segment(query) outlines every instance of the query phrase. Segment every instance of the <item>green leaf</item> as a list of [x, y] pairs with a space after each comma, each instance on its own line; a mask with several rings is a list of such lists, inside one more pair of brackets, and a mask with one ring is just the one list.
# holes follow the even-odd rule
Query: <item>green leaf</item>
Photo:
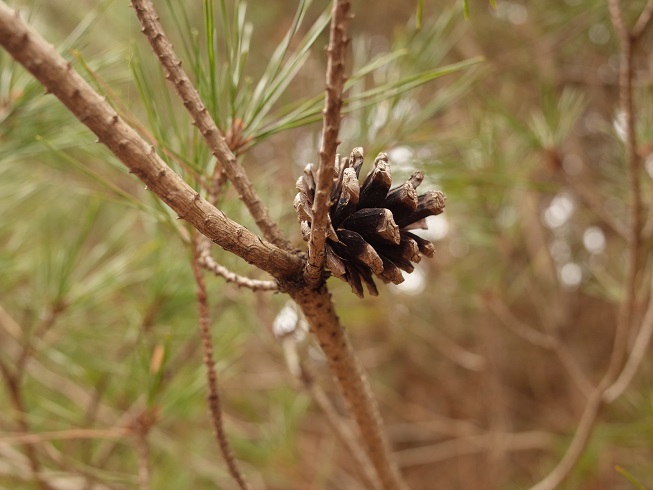
[[416, 14], [416, 29], [419, 30], [422, 28], [423, 14], [424, 0], [418, 0]]

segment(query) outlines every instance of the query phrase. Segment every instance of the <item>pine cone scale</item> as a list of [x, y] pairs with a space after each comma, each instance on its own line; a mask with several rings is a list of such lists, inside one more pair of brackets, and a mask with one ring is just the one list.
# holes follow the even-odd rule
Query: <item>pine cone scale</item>
[[[408, 231], [417, 228], [426, 228], [426, 217], [443, 213], [446, 198], [441, 192], [433, 190], [419, 196], [416, 190], [425, 177], [421, 171], [415, 171], [406, 182], [393, 189], [389, 162], [386, 153], [380, 153], [374, 161], [374, 166], [360, 185], [358, 180], [364, 160], [362, 148], [355, 148], [349, 157], [336, 157], [334, 183], [328, 217], [326, 253], [326, 268], [332, 274], [349, 283], [356, 296], [363, 297], [363, 282], [371, 295], [379, 295], [373, 276], [377, 276], [385, 283], [399, 284], [404, 281], [402, 271], [409, 273], [414, 270], [413, 264], [420, 262], [422, 256], [433, 257], [435, 249], [430, 241]], [[312, 207], [315, 194], [315, 182], [312, 163], [304, 168], [304, 174], [297, 181], [298, 194], [293, 202], [301, 225], [303, 239], [308, 240], [313, 219]]]

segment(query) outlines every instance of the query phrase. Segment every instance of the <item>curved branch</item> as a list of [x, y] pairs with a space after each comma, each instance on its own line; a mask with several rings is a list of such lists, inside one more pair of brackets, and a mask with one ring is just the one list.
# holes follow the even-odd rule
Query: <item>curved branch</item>
[[649, 305], [639, 330], [633, 342], [633, 346], [625, 364], [619, 376], [616, 380], [606, 391], [604, 395], [604, 399], [608, 404], [618, 398], [627, 388], [640, 367], [642, 361], [645, 357], [651, 339], [653, 335], [653, 294], [649, 299]]
[[624, 287], [624, 296], [620, 304], [619, 315], [609, 363], [603, 378], [588, 400], [572, 440], [563, 457], [545, 478], [533, 486], [530, 490], [553, 490], [567, 478], [577, 463], [588, 443], [598, 416], [603, 405], [614, 400], [622, 393], [632, 376], [639, 363], [637, 350], [641, 349], [650, 329], [647, 322], [651, 321], [648, 314], [638, 336], [638, 344], [624, 366], [631, 329], [636, 312], [637, 288], [642, 240], [642, 204], [640, 182], [641, 165], [637, 147], [632, 89], [634, 75], [632, 66], [634, 46], [650, 22], [653, 14], [653, 0], [649, 1], [637, 20], [635, 30], [629, 30], [624, 21], [619, 0], [609, 0], [609, 7], [612, 23], [620, 39], [620, 106], [626, 118], [626, 137], [625, 146], [630, 196], [630, 221], [628, 225], [628, 267]]
[[303, 262], [300, 258], [265, 241], [239, 224], [231, 220], [204, 199], [164, 162], [152, 147], [131, 127], [123, 120], [104, 98], [97, 94], [93, 89], [54, 48], [20, 18], [19, 14], [0, 0], [0, 44], [57, 98], [112, 151], [131, 172], [138, 176], [142, 181], [183, 219], [189, 222], [203, 234], [224, 248], [269, 273], [278, 279], [294, 277], [302, 270]]
[[199, 94], [181, 66], [181, 62], [174, 52], [172, 45], [167, 38], [151, 1], [147, 0], [132, 0], [132, 5], [142, 26], [142, 31], [146, 36], [166, 73], [166, 77], [172, 84], [215, 157], [224, 170], [228, 178], [232, 183], [260, 229], [267, 240], [286, 250], [294, 250], [291, 244], [283, 234], [277, 224], [271, 217], [267, 208], [261, 201], [243, 169], [238, 162], [236, 156], [232, 153], [218, 127], [202, 102]]
[[621, 46], [619, 75], [620, 95], [620, 108], [626, 119], [626, 137], [625, 146], [628, 175], [630, 202], [629, 208], [630, 220], [628, 227], [628, 261], [626, 277], [624, 288], [625, 292], [620, 308], [614, 344], [606, 377], [612, 380], [618, 375], [625, 356], [631, 327], [635, 315], [637, 295], [637, 277], [639, 272], [639, 253], [641, 245], [642, 218], [643, 214], [640, 184], [640, 161], [637, 149], [636, 130], [635, 126], [636, 122], [632, 96], [633, 76], [633, 56], [634, 40], [623, 19], [619, 0], [609, 0], [609, 8], [612, 22], [619, 37]]
[[210, 241], [203, 236], [197, 236], [197, 256], [198, 264], [203, 268], [221, 277], [226, 281], [234, 284], [240, 287], [245, 287], [255, 291], [274, 291], [278, 290], [278, 285], [276, 281], [270, 281], [258, 280], [236, 274], [215, 261], [210, 252]]
[[[242, 490], [248, 490], [249, 487], [241, 471], [228, 441], [224, 425], [221, 401], [218, 386], [218, 381], [213, 352], [212, 336], [210, 326], [210, 317], [207, 291], [199, 261], [199, 244], [193, 243], [192, 269], [196, 284], [196, 294], [198, 313], [198, 321], [200, 329], [200, 335], [204, 352], [204, 361], [207, 380], [208, 402], [211, 416], [211, 420], [219, 447], [230, 474]], [[195, 235], [195, 243], [198, 235]]]

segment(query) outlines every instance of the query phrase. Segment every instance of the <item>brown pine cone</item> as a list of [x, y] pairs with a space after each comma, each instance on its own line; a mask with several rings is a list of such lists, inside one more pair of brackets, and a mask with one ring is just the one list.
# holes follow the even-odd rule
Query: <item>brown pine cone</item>
[[[446, 197], [440, 191], [431, 191], [418, 196], [416, 190], [425, 176], [418, 170], [403, 184], [391, 189], [391, 174], [386, 153], [380, 153], [374, 161], [374, 167], [360, 185], [358, 179], [363, 162], [363, 151], [360, 147], [354, 149], [349, 158], [342, 159], [337, 154], [333, 190], [331, 194], [326, 247], [326, 268], [335, 276], [349, 283], [354, 293], [363, 298], [363, 281], [371, 295], [379, 295], [372, 275], [388, 283], [400, 284], [404, 280], [401, 270], [410, 273], [415, 269], [412, 263], [420, 262], [422, 255], [433, 257], [434, 248], [431, 242], [414, 234], [409, 230], [419, 228], [426, 229], [426, 217], [443, 213]], [[308, 164], [296, 184], [298, 192], [293, 203], [301, 225], [304, 241], [309, 239], [312, 220], [312, 207], [316, 188], [312, 164]]]

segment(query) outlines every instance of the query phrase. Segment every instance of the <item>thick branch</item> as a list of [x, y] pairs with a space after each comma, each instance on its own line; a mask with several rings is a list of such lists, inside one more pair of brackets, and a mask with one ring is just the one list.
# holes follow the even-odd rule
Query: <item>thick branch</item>
[[382, 429], [383, 425], [377, 404], [361, 366], [333, 308], [330, 295], [324, 286], [318, 290], [310, 289], [289, 291], [290, 295], [300, 307], [327, 358], [331, 373], [335, 377], [361, 432], [363, 443], [385, 490], [402, 490], [407, 488], [391, 455], [388, 443]]
[[333, 431], [347, 449], [355, 461], [366, 487], [371, 490], [380, 490], [380, 483], [377, 474], [361, 444], [360, 439], [350, 425], [349, 420], [340, 415], [327, 395], [315, 381], [314, 376], [304, 362], [299, 359], [296, 341], [291, 332], [281, 338], [281, 340], [287, 365], [290, 372], [310, 395], [315, 403], [323, 412]]
[[304, 277], [309, 284], [314, 286], [319, 283], [326, 254], [325, 248], [327, 229], [327, 216], [335, 172], [335, 160], [336, 150], [339, 143], [338, 136], [340, 125], [343, 88], [344, 88], [345, 50], [348, 43], [346, 29], [349, 16], [350, 2], [346, 0], [335, 0], [331, 20], [329, 44], [327, 50], [328, 56], [326, 78], [326, 88], [325, 105], [323, 111], [323, 119], [322, 142], [319, 154], [319, 167], [317, 173], [316, 191], [313, 206], [313, 218], [309, 243], [309, 255]]
[[106, 100], [95, 92], [92, 88], [55, 49], [21, 19], [18, 13], [0, 1], [0, 44], [54, 95], [84, 124], [135, 174], [156, 194], [181, 217], [219, 245], [278, 278], [294, 277], [301, 271], [302, 263], [300, 258], [264, 241], [242, 226], [228, 218], [203, 198], [163, 162], [153, 147], [149, 145], [127, 124], [119, 116]]
[[236, 189], [247, 208], [267, 240], [286, 250], [293, 250], [292, 246], [283, 234], [276, 223], [271, 217], [267, 208], [261, 201], [243, 169], [230, 149], [215, 122], [202, 102], [199, 94], [181, 66], [181, 62], [175, 53], [163, 30], [151, 1], [147, 0], [132, 0], [132, 5], [142, 26], [142, 30], [159, 60], [172, 84], [215, 157]]

